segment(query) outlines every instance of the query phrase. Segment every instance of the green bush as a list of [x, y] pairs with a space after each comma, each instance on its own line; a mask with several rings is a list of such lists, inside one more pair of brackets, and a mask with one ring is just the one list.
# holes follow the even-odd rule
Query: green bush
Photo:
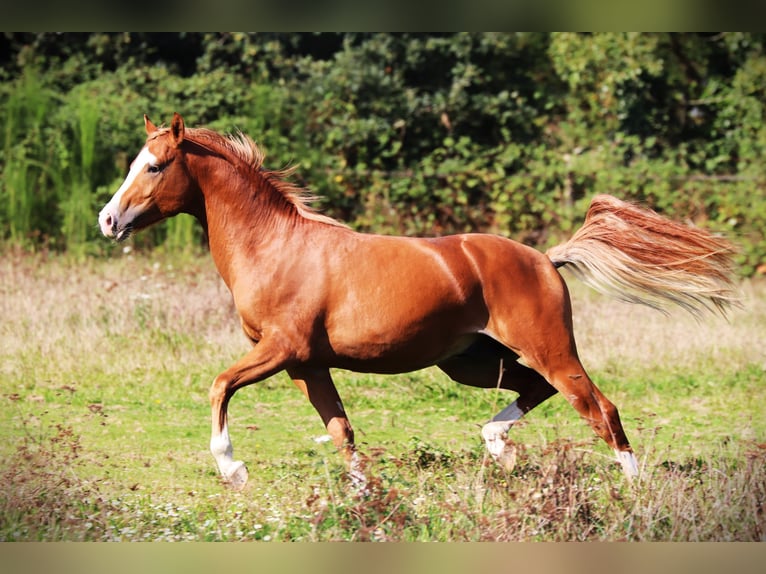
[[[0, 242], [29, 248], [52, 247], [79, 253], [99, 253], [109, 245], [99, 239], [94, 215], [116, 188], [143, 141], [142, 114], [147, 112], [158, 124], [180, 111], [188, 124], [248, 133], [265, 148], [269, 166], [297, 165], [296, 181], [322, 196], [322, 209], [361, 230], [428, 236], [474, 230], [501, 233], [541, 248], [561, 240], [582, 222], [589, 198], [603, 192], [644, 203], [667, 215], [731, 235], [741, 245], [741, 274], [752, 275], [764, 261], [764, 179], [766, 64], [763, 35], [746, 33], [696, 34], [453, 33], [433, 34], [151, 34], [43, 34], [5, 34], [6, 52], [0, 90], [0, 124], [5, 129], [0, 158]], [[199, 229], [189, 218], [179, 218], [132, 239], [138, 247], [186, 248], [203, 242]]]

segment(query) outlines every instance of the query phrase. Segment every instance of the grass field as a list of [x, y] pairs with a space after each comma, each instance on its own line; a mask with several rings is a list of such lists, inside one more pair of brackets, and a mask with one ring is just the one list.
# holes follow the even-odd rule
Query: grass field
[[210, 425], [207, 392], [213, 378], [248, 349], [229, 295], [208, 258], [122, 254], [110, 260], [67, 261], [63, 258], [7, 254], [0, 258], [0, 540], [393, 540], [397, 541], [564, 540], [766, 540], [766, 282], [743, 282], [744, 308], [725, 320], [712, 318], [700, 324], [680, 312], [669, 317], [600, 297], [570, 279], [581, 358], [601, 389], [618, 407], [643, 471], [639, 481], [627, 485], [611, 453], [561, 397], [553, 397], [511, 431], [520, 452], [517, 467], [508, 475], [486, 459], [478, 426], [513, 399], [514, 394], [461, 387], [433, 369], [400, 376], [375, 376], [338, 371], [335, 376], [366, 461], [371, 487], [365, 496], [351, 489], [317, 414], [284, 374], [238, 392], [229, 409], [235, 455], [247, 462], [251, 480], [243, 492], [230, 492], [219, 482], [208, 447]]

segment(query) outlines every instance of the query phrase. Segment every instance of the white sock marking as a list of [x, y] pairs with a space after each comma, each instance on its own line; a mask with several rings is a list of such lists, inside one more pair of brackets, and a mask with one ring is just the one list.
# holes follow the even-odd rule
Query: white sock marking
[[352, 485], [360, 491], [366, 491], [367, 484], [367, 480], [362, 468], [360, 458], [357, 452], [352, 452], [351, 459], [349, 465], [349, 475]]
[[637, 460], [633, 452], [627, 451], [620, 451], [616, 449], [615, 450], [617, 460], [621, 465], [626, 476], [630, 479], [637, 477], [639, 473]]
[[233, 458], [233, 447], [229, 435], [227, 425], [224, 426], [221, 432], [212, 434], [210, 444], [210, 449], [217, 463], [219, 470], [224, 477], [228, 478], [237, 467]]
[[507, 434], [514, 422], [518, 421], [525, 413], [519, 408], [516, 400], [504, 409], [495, 415], [490, 422], [486, 423], [482, 428], [482, 434], [489, 452], [496, 460], [502, 460], [513, 453], [513, 449], [509, 448], [506, 444]]
[[484, 425], [481, 432], [486, 444], [487, 449], [494, 458], [501, 457], [506, 447], [505, 441], [508, 431], [512, 425], [512, 422], [504, 421], [491, 421]]

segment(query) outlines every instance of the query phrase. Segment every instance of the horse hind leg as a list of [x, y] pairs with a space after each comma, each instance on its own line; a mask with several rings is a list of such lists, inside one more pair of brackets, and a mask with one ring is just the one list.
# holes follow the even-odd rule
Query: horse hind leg
[[[548, 381], [555, 390], [560, 392], [597, 434], [614, 450], [626, 476], [630, 479], [638, 475], [638, 465], [621, 423], [617, 409], [594, 384], [583, 367], [578, 356], [574, 339], [569, 294], [563, 279], [551, 266], [548, 276], [531, 290], [540, 294], [522, 308], [517, 306], [513, 317], [505, 317], [503, 322], [493, 321], [500, 335], [499, 339], [519, 353], [523, 361]], [[509, 407], [508, 418], [512, 418], [519, 413]]]
[[583, 367], [577, 355], [571, 334], [563, 335], [558, 340], [567, 344], [557, 346], [554, 340], [550, 340], [545, 350], [529, 361], [531, 366], [545, 375], [550, 384], [563, 395], [600, 438], [604, 440], [614, 451], [626, 477], [632, 479], [638, 475], [638, 467], [636, 459], [622, 426], [617, 408], [594, 384]]
[[580, 364], [580, 372], [573, 368], [554, 373], [552, 382], [564, 395], [595, 432], [599, 436], [613, 449], [626, 477], [630, 480], [638, 475], [638, 466], [637, 461], [622, 426], [616, 406], [606, 398], [590, 379]]
[[488, 336], [482, 335], [469, 349], [440, 363], [439, 367], [454, 380], [459, 383], [482, 388], [501, 388], [514, 391], [519, 394], [516, 400], [496, 414], [492, 419], [483, 425], [481, 433], [488, 451], [495, 461], [509, 473], [516, 465], [516, 448], [508, 438], [508, 434], [512, 426], [528, 412], [557, 392], [539, 373], [517, 362], [518, 356], [514, 352]]

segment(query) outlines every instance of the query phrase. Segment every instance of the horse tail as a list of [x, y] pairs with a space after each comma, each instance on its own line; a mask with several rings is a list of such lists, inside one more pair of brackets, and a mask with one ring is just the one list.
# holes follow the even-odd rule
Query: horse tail
[[640, 303], [664, 312], [668, 303], [679, 305], [698, 318], [706, 311], [717, 312], [724, 316], [731, 307], [741, 307], [732, 276], [734, 267], [733, 259], [736, 249], [728, 240], [700, 229], [677, 223], [654, 212], [620, 200], [608, 195], [598, 195], [592, 200], [583, 225], [570, 240], [547, 251], [547, 255], [556, 267], [568, 266], [577, 277], [595, 290], [627, 302]]

